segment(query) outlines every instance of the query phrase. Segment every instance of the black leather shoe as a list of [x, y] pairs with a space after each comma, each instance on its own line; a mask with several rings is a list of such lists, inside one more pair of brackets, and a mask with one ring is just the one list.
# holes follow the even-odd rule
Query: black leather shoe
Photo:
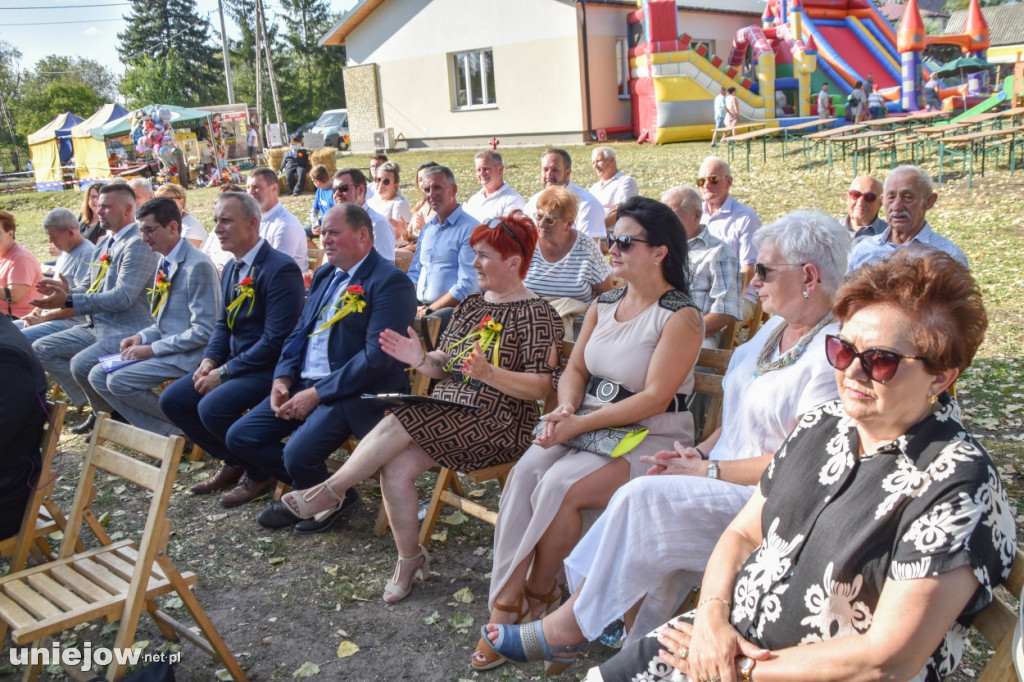
[[277, 529], [284, 528], [295, 525], [301, 521], [283, 502], [276, 501], [259, 513], [257, 517], [257, 521], [262, 527], [270, 529]]
[[90, 414], [84, 422], [70, 429], [71, 433], [78, 435], [86, 434], [91, 432], [95, 426], [96, 418], [94, 414]]
[[361, 497], [355, 488], [350, 488], [345, 492], [344, 501], [338, 509], [319, 521], [312, 519], [303, 520], [295, 525], [295, 532], [305, 534], [319, 533], [327, 530], [339, 519], [349, 515], [361, 504]]

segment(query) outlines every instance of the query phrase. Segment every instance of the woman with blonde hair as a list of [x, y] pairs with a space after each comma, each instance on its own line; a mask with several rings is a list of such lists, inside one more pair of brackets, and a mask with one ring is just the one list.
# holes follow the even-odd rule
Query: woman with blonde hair
[[208, 236], [198, 219], [186, 211], [186, 192], [181, 186], [174, 184], [164, 184], [156, 190], [153, 197], [169, 197], [174, 200], [182, 214], [181, 235], [198, 248], [202, 248]]

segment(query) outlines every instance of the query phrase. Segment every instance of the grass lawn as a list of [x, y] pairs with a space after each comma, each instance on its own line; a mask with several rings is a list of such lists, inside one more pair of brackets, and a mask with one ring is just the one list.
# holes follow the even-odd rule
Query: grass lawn
[[[456, 680], [472, 676], [466, 664], [476, 638], [476, 627], [460, 628], [459, 613], [475, 616], [477, 627], [486, 617], [486, 577], [489, 567], [490, 528], [474, 521], [449, 527], [447, 540], [434, 543], [438, 559], [435, 577], [400, 606], [383, 608], [378, 594], [394, 563], [391, 539], [371, 537], [372, 513], [366, 510], [348, 529], [305, 541], [260, 530], [252, 520], [262, 504], [241, 514], [223, 514], [212, 499], [176, 494], [171, 516], [177, 520], [170, 550], [192, 556], [177, 565], [197, 570], [204, 593], [196, 592], [222, 628], [244, 667], [264, 679], [288, 679], [303, 661], [327, 660], [341, 639], [351, 639], [365, 649], [348, 663], [334, 664], [324, 680], [342, 674], [349, 679], [400, 677], [413, 669], [404, 657], [417, 661], [418, 679]], [[957, 384], [968, 427], [981, 438], [995, 458], [1019, 515], [1024, 514], [1017, 472], [1024, 472], [1024, 363], [1020, 362], [1024, 323], [1024, 176], [991, 171], [968, 189], [967, 180], [956, 176], [939, 189], [939, 200], [929, 215], [931, 226], [964, 248], [984, 292], [990, 323], [987, 337], [974, 364]], [[766, 163], [755, 153], [748, 173], [741, 151], [734, 164], [733, 195], [757, 210], [765, 224], [794, 209], [817, 208], [839, 215], [845, 212], [845, 192], [853, 175], [851, 164], [837, 164], [832, 172], [820, 158], [808, 168], [799, 154], [782, 159], [775, 144]], [[701, 159], [711, 151], [705, 142], [654, 147], [625, 143], [615, 145], [621, 169], [636, 178], [642, 194], [655, 197], [674, 184], [693, 184]], [[41, 219], [50, 208], [63, 205], [77, 212], [81, 194], [70, 192], [0, 194], [0, 208], [14, 213], [19, 226], [17, 240], [48, 261]], [[411, 183], [416, 165], [429, 159], [450, 166], [459, 180], [462, 201], [478, 189], [471, 151], [416, 151], [392, 155], [403, 168], [404, 193], [412, 201], [418, 194]], [[527, 197], [539, 189], [539, 149], [502, 149], [508, 182]], [[215, 189], [189, 191], [189, 209], [210, 229]], [[586, 188], [595, 180], [588, 147], [569, 148], [576, 164], [572, 179]], [[958, 679], [972, 679], [989, 654], [983, 646], [969, 651]], [[596, 645], [586, 650], [585, 664], [572, 667], [562, 679], [574, 679], [608, 654]], [[504, 666], [491, 680], [515, 679], [518, 673], [537, 680], [537, 666]], [[192, 650], [194, 670], [179, 672], [179, 679], [209, 679], [210, 667]], [[303, 221], [312, 201], [312, 195], [282, 200]], [[338, 166], [368, 167], [368, 155], [338, 155]], [[477, 596], [471, 607], [452, 594], [468, 585]], [[258, 619], [245, 612], [249, 600], [269, 603]], [[180, 488], [193, 484], [198, 469], [184, 465]], [[66, 439], [61, 449], [81, 452], [82, 439]], [[380, 667], [348, 668], [361, 657]], [[398, 635], [398, 648], [377, 640]], [[310, 628], [299, 632], [294, 624], [310, 618]], [[111, 508], [124, 504], [110, 494]], [[226, 605], [218, 594], [236, 599]], [[288, 557], [278, 562], [268, 562], [268, 557]], [[373, 495], [372, 483], [363, 492]]]

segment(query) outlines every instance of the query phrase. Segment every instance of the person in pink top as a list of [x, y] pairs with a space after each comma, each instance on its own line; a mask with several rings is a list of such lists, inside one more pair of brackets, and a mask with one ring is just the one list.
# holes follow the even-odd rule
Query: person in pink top
[[33, 306], [29, 303], [36, 284], [42, 278], [41, 265], [34, 255], [15, 241], [16, 222], [13, 215], [5, 211], [0, 211], [0, 312], [12, 319], [19, 319], [33, 311]]

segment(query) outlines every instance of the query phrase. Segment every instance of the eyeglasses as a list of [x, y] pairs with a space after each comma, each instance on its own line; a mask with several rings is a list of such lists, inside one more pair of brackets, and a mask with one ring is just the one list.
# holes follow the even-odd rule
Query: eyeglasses
[[697, 183], [698, 187], [703, 187], [706, 183], [712, 185], [716, 185], [720, 181], [720, 177], [715, 175], [711, 175], [704, 177], [697, 177]]
[[873, 192], [864, 193], [857, 190], [852, 189], [848, 191], [848, 196], [851, 200], [856, 201], [862, 197], [866, 202], [871, 203], [875, 202], [879, 198], [877, 194]]
[[516, 241], [524, 257], [526, 256], [526, 251], [524, 246], [520, 239], [515, 234], [501, 219], [496, 218], [487, 222], [486, 225], [489, 229], [495, 229], [499, 226], [504, 229], [505, 233], [511, 237], [512, 239]]
[[803, 267], [807, 263], [792, 264], [780, 263], [776, 264], [757, 262], [754, 266], [755, 274], [762, 280], [767, 280], [768, 273], [772, 272], [781, 267]]
[[923, 361], [927, 359], [920, 356], [906, 356], [887, 350], [872, 348], [859, 352], [848, 342], [838, 336], [832, 335], [826, 335], [826, 354], [828, 362], [836, 369], [842, 371], [847, 369], [855, 358], [860, 360], [862, 368], [872, 381], [879, 383], [885, 383], [892, 379], [896, 372], [901, 361], [905, 359], [915, 359]]
[[650, 241], [641, 239], [627, 235], [618, 236], [610, 235], [606, 237], [607, 246], [609, 250], [614, 246], [618, 246], [620, 252], [624, 252], [628, 251], [633, 243], [639, 243], [650, 244]]
[[333, 185], [333, 194], [346, 193], [350, 190], [352, 186], [347, 184], [340, 185]]
[[543, 223], [549, 226], [553, 226], [555, 223], [560, 221], [561, 219], [551, 214], [537, 211], [534, 215], [535, 220], [538, 224]]
[[159, 225], [148, 227], [140, 227], [138, 231], [142, 234], [149, 235], [153, 234], [156, 230], [167, 226], [157, 224]]
[[386, 185], [384, 186], [388, 186], [392, 183], [390, 178], [383, 178], [379, 177], [375, 179], [375, 183]]

